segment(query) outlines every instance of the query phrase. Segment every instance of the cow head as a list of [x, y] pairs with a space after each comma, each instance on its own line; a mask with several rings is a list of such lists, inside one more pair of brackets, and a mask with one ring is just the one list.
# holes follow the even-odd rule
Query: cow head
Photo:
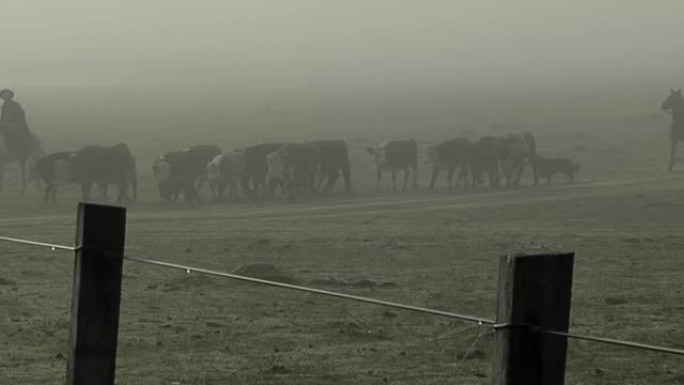
[[152, 167], [153, 172], [158, 185], [159, 191], [161, 197], [166, 200], [171, 200], [172, 194], [170, 183], [170, 165], [162, 154], [155, 162]]
[[208, 163], [206, 167], [207, 171], [208, 180], [210, 184], [216, 185], [220, 182], [222, 178], [221, 169], [221, 164], [223, 155], [218, 155], [213, 158], [211, 162]]
[[267, 155], [267, 159], [268, 171], [270, 178], [275, 179], [284, 180], [285, 176], [285, 162], [283, 156], [280, 152], [275, 152]]
[[374, 161], [377, 166], [381, 166], [385, 164], [386, 164], [386, 154], [385, 147], [381, 145], [380, 146], [370, 147], [367, 148], [367, 151], [374, 157]]
[[428, 163], [432, 164], [437, 163], [439, 159], [439, 155], [437, 149], [437, 145], [433, 143], [427, 143], [423, 145], [421, 161], [423, 163]]

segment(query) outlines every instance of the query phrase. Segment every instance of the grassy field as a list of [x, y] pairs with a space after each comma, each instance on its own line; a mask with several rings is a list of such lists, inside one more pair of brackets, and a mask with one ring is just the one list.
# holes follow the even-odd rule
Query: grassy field
[[[352, 153], [355, 195], [288, 204], [279, 201], [206, 204], [196, 208], [159, 203], [148, 166], [155, 153], [202, 141], [174, 131], [162, 145], [151, 130], [142, 132], [132, 144], [140, 162], [142, 184], [140, 201], [129, 206], [127, 254], [231, 272], [252, 264], [272, 264], [293, 282], [325, 289], [486, 317], [494, 318], [498, 256], [522, 249], [575, 250], [576, 254], [571, 331], [684, 348], [683, 254], [684, 172], [666, 173], [666, 119], [628, 108], [613, 116], [586, 112], [584, 119], [547, 118], [543, 121], [515, 121], [515, 125], [488, 125], [475, 133], [527, 129], [535, 133], [541, 154], [570, 156], [579, 160], [583, 168], [575, 184], [557, 183], [511, 190], [482, 190], [447, 194], [442, 181], [434, 192], [425, 189], [427, 169], [423, 166], [420, 191], [374, 193], [371, 161], [363, 146], [384, 134], [381, 130], [339, 136], [349, 141]], [[488, 330], [440, 318], [163, 269], [127, 262], [125, 266], [117, 378], [117, 384], [489, 384], [492, 366], [493, 336]], [[0, 309], [4, 309], [0, 322], [0, 376], [6, 384], [62, 384], [66, 363], [73, 262], [71, 254], [0, 243]], [[568, 361], [567, 384], [684, 384], [684, 358], [571, 340]], [[16, 175], [10, 170], [0, 203], [0, 235], [71, 244], [74, 236], [77, 187], [63, 189], [58, 206], [42, 206], [40, 194], [31, 188], [27, 195], [18, 197]], [[91, 132], [64, 121], [57, 131], [44, 135], [49, 150], [61, 150], [74, 137], [102, 138], [103, 143], [133, 136], [134, 126], [115, 133], [103, 128]], [[235, 146], [258, 140], [264, 133], [241, 135]], [[208, 128], [200, 139], [231, 135]], [[426, 131], [425, 137], [445, 137], [443, 130]], [[310, 131], [308, 137], [331, 136]]]

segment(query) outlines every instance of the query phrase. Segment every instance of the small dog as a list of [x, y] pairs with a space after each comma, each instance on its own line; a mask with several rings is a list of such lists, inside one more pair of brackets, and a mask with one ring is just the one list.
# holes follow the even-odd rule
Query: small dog
[[537, 157], [533, 160], [536, 171], [538, 177], [546, 177], [549, 184], [554, 174], [559, 173], [566, 174], [571, 184], [574, 181], [575, 175], [580, 169], [580, 165], [578, 163], [566, 158], [547, 158]]

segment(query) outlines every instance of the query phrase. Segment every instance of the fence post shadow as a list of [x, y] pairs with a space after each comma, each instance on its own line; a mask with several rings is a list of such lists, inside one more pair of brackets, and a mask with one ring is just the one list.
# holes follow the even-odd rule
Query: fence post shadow
[[75, 255], [71, 324], [66, 381], [66, 385], [114, 385], [118, 332], [126, 222], [126, 209], [122, 207], [79, 202]]

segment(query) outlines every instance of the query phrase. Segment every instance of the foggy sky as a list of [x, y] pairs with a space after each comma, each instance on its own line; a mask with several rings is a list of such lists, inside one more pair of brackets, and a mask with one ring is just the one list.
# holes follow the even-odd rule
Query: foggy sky
[[114, 2], [67, 0], [25, 0], [2, 3], [0, 31], [0, 86], [131, 83], [223, 84], [249, 88], [329, 88], [334, 89], [411, 87], [423, 85], [504, 84], [572, 84], [614, 80], [623, 81], [650, 79], [672, 86], [684, 86], [684, 51], [681, 47], [684, 34], [684, 3], [680, 0], [575, 0], [561, 1], [539, 0], [495, 1], [473, 0], [420, 1], [386, 0], [274, 0], [270, 1], [184, 0], [121, 0]]

